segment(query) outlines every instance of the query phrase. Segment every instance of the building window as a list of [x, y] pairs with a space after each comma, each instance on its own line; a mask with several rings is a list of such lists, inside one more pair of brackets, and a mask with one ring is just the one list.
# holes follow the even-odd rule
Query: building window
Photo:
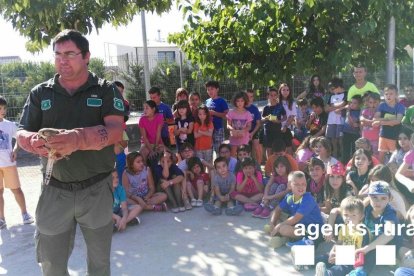
[[158, 51], [158, 61], [161, 62], [165, 62], [170, 63], [175, 62], [175, 52], [173, 51]]

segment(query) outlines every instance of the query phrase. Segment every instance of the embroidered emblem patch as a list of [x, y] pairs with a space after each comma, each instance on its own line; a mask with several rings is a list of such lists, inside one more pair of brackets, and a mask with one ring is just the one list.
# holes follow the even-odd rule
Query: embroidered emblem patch
[[41, 109], [42, 111], [49, 110], [51, 107], [51, 100], [49, 99], [47, 100], [42, 100], [41, 103]]
[[90, 107], [98, 107], [102, 106], [102, 99], [92, 98], [87, 98], [87, 106]]
[[120, 111], [124, 111], [125, 110], [124, 105], [124, 104], [123, 100], [115, 97], [114, 100], [114, 108]]

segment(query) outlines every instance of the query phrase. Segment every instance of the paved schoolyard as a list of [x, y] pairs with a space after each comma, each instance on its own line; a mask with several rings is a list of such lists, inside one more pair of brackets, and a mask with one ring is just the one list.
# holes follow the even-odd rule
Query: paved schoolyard
[[[116, 233], [113, 237], [111, 260], [112, 270], [112, 275], [276, 275], [314, 275], [314, 270], [306, 271], [302, 273], [296, 272], [293, 268], [288, 249], [284, 247], [275, 251], [267, 246], [268, 238], [263, 232], [263, 226], [266, 220], [252, 218], [249, 213], [244, 213], [239, 217], [228, 217], [224, 215], [214, 218], [200, 207], [183, 213], [175, 214], [170, 212], [164, 213], [144, 213], [141, 217], [141, 225], [128, 228], [125, 233]], [[0, 274], [15, 275], [40, 275], [40, 269], [35, 259], [34, 240], [34, 225], [22, 225], [19, 210], [10, 191], [5, 190], [5, 205], [8, 228], [0, 231]], [[40, 190], [41, 179], [37, 160], [19, 161], [19, 172], [29, 211], [33, 216]], [[84, 275], [86, 270], [86, 250], [81, 233], [78, 228], [74, 250], [69, 265], [71, 275]], [[391, 275], [385, 269], [375, 275]]]

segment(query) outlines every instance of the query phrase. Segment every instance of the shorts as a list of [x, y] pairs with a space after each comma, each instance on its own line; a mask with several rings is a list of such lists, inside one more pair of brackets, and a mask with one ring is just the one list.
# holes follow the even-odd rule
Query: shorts
[[281, 137], [285, 143], [286, 147], [290, 147], [292, 146], [292, 142], [293, 136], [291, 131], [290, 128], [287, 128], [286, 131], [281, 133]]
[[339, 124], [328, 124], [326, 128], [326, 137], [329, 138], [339, 138], [343, 136], [343, 125]]
[[199, 181], [203, 181], [204, 185], [208, 184], [209, 180], [209, 175], [206, 173], [202, 173], [202, 174], [196, 177], [192, 180], [191, 181], [192, 186], [197, 192], [197, 182]]
[[11, 166], [7, 167], [0, 167], [0, 188], [2, 188], [17, 189], [21, 187], [21, 185], [19, 179], [17, 168], [16, 166]]
[[286, 142], [284, 138], [284, 137], [281, 132], [271, 132], [266, 134], [264, 133], [263, 139], [263, 146], [267, 148], [272, 148], [273, 142], [278, 139], [282, 139]]
[[392, 152], [397, 149], [396, 148], [397, 141], [395, 140], [390, 139], [382, 137], [379, 137], [378, 150], [380, 152]]
[[196, 152], [196, 156], [199, 158], [204, 160], [209, 163], [212, 163], [213, 155], [213, 150], [211, 149], [207, 150], [197, 150]]
[[259, 132], [262, 130], [258, 129], [260, 130], [256, 131], [254, 135], [253, 135], [251, 140], [259, 139]]

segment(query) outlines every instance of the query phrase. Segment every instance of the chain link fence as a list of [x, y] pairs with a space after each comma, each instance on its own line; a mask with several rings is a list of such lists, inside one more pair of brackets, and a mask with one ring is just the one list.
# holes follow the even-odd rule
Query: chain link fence
[[[17, 123], [20, 117], [23, 106], [30, 91], [35, 85], [52, 77], [54, 73], [53, 65], [49, 63], [13, 63], [0, 65], [0, 92], [8, 102], [8, 119]], [[200, 93], [203, 101], [208, 97], [203, 84], [210, 79], [201, 76], [196, 67], [181, 61], [182, 57], [174, 59], [167, 54], [150, 56], [151, 84], [161, 86], [163, 101], [171, 106], [175, 100], [175, 92], [177, 88], [184, 87], [190, 92], [194, 91]], [[142, 59], [128, 54], [117, 57], [117, 66], [107, 66], [101, 75], [110, 80], [122, 80], [126, 87], [126, 96], [131, 104], [131, 111], [141, 112], [143, 103], [146, 99]], [[249, 83], [243, 80], [225, 79], [219, 79], [220, 85], [219, 95], [229, 102], [236, 92], [250, 88], [256, 90], [256, 100], [265, 102], [268, 86]], [[18, 165], [20, 173], [24, 173], [23, 179], [34, 179], [26, 176], [29, 171], [40, 173], [38, 157], [21, 152], [19, 156]], [[285, 81], [291, 88], [296, 97], [307, 88], [311, 76], [296, 75]], [[408, 67], [397, 71], [396, 81], [401, 89], [407, 85], [413, 83], [413, 69]], [[381, 90], [385, 84], [385, 72], [368, 73], [368, 80], [374, 83]], [[343, 78], [346, 87], [350, 87], [354, 81], [352, 73], [339, 75]], [[329, 81], [329, 77], [321, 76], [322, 82], [325, 87]], [[129, 132], [135, 140], [139, 135], [135, 135], [134, 129]], [[90, 68], [92, 72], [95, 68]]]

